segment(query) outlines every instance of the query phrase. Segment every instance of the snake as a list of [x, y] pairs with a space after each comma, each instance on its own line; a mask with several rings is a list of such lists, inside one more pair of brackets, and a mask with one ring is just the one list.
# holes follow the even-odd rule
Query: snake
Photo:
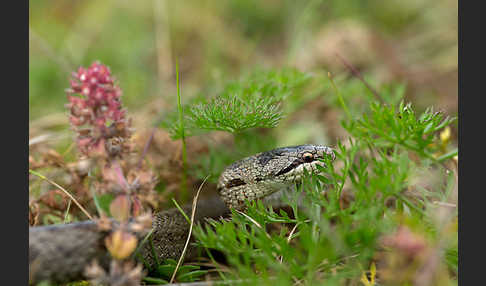
[[[245, 201], [260, 200], [271, 202], [284, 190], [291, 190], [297, 182], [303, 179], [305, 173], [321, 172], [318, 166], [325, 167], [324, 159], [335, 160], [335, 154], [333, 148], [321, 145], [308, 144], [295, 146], [282, 147], [260, 153], [241, 159], [226, 167], [219, 177], [217, 185], [218, 196], [214, 196], [197, 202], [194, 219], [194, 223], [203, 222], [210, 217], [214, 219], [229, 216], [230, 209], [245, 210]], [[95, 260], [102, 266], [106, 268], [109, 264], [111, 258], [104, 245], [104, 239], [110, 232], [100, 230], [95, 221], [84, 221], [65, 224], [29, 227], [29, 280], [32, 285], [45, 280], [56, 283], [61, 283], [84, 279], [84, 269]], [[174, 208], [154, 214], [152, 225], [152, 244], [146, 243], [140, 248], [140, 254], [144, 261], [149, 267], [166, 259], [178, 259], [183, 251], [190, 225], [179, 209]], [[194, 257], [197, 253], [197, 249], [191, 245], [187, 251], [185, 258]], [[181, 210], [187, 215], [192, 212], [192, 205], [184, 205]]]

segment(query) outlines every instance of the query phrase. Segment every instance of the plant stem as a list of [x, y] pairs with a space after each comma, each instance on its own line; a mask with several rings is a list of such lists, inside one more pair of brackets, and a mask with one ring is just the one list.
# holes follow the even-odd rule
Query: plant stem
[[179, 122], [181, 130], [182, 152], [182, 174], [180, 191], [180, 198], [182, 202], [186, 202], [188, 193], [187, 188], [187, 155], [185, 135], [183, 108], [181, 102], [181, 96], [179, 78], [179, 70], [178, 59], [176, 59], [176, 78], [177, 92], [178, 104]]
[[42, 175], [33, 170], [29, 169], [29, 173], [30, 173], [46, 181], [55, 186], [67, 195], [81, 210], [88, 218], [92, 220], [93, 219], [91, 215], [87, 212], [75, 198], [65, 189], [64, 188], [53, 181]]
[[341, 94], [337, 88], [335, 84], [331, 73], [329, 71], [328, 75], [329, 79], [334, 90], [335, 91], [338, 98], [338, 100], [342, 107], [348, 119], [348, 120], [352, 120], [352, 117], [350, 112], [344, 101], [344, 100]]

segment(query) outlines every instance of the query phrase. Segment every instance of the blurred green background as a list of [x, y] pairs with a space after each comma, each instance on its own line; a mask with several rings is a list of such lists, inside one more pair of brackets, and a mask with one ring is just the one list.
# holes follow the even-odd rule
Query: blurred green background
[[29, 118], [31, 122], [54, 113], [65, 113], [65, 90], [69, 85], [70, 74], [80, 66], [87, 66], [97, 59], [109, 66], [124, 92], [123, 102], [132, 112], [160, 99], [171, 107], [175, 101], [175, 58], [179, 60], [182, 83], [182, 94], [186, 99], [199, 92], [219, 86], [224, 80], [236, 78], [242, 73], [260, 67], [296, 67], [302, 71], [325, 70], [336, 74], [348, 72], [336, 53], [356, 67], [376, 86], [390, 81], [407, 83], [407, 97], [420, 107], [434, 105], [452, 115], [457, 114], [457, 1], [449, 0], [330, 1], [252, 0], [217, 1], [213, 0], [187, 1], [113, 1], [31, 1], [29, 12], [30, 23], [29, 54]]

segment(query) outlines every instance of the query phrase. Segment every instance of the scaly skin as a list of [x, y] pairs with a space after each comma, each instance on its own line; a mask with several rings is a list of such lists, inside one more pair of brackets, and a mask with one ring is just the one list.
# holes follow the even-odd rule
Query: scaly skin
[[301, 179], [305, 168], [309, 173], [317, 171], [316, 165], [324, 166], [323, 162], [319, 160], [327, 156], [332, 160], [335, 160], [335, 155], [331, 148], [325, 146], [315, 145], [301, 145], [275, 149], [270, 151], [263, 152], [243, 159], [234, 163], [227, 167], [220, 177], [218, 183], [218, 190], [223, 200], [229, 208], [243, 208], [245, 200], [253, 200], [266, 197], [276, 192], [287, 188], [297, 181]]
[[[222, 199], [215, 197], [205, 200], [199, 201], [196, 209], [195, 222], [202, 221], [207, 218], [218, 218], [226, 215], [230, 212], [227, 207], [241, 209], [245, 199], [253, 200], [267, 197], [278, 191], [287, 189], [302, 177], [303, 170], [316, 171], [316, 165], [324, 165], [319, 159], [329, 156], [333, 160], [335, 156], [332, 150], [328, 147], [316, 145], [302, 145], [276, 149], [251, 156], [238, 161], [227, 167], [220, 177], [218, 183], [218, 189]], [[31, 283], [36, 283], [46, 279], [55, 282], [66, 282], [83, 278], [83, 272], [88, 263], [95, 259], [104, 267], [108, 267], [109, 257], [104, 246], [104, 239], [108, 233], [98, 230], [96, 223], [91, 221], [61, 225], [33, 227], [29, 228], [29, 274]], [[182, 252], [189, 229], [189, 225], [178, 209], [171, 209], [154, 215], [153, 227], [154, 231], [152, 235], [156, 253], [159, 261], [170, 258], [178, 259]], [[145, 244], [141, 251], [142, 257], [152, 266], [155, 262], [150, 245]], [[187, 205], [182, 208], [186, 214], [190, 216], [191, 206]], [[188, 258], [195, 254], [194, 249], [190, 248], [186, 254]]]

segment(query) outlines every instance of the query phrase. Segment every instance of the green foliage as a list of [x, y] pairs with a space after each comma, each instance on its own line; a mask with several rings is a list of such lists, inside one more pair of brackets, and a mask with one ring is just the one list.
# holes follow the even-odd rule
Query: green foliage
[[[406, 192], [411, 188], [421, 188], [412, 184], [418, 170], [434, 168], [445, 171], [440, 163], [457, 154], [455, 149], [446, 156], [440, 154], [441, 141], [436, 134], [455, 121], [429, 109], [417, 116], [410, 104], [398, 103], [381, 104], [371, 100], [362, 118], [347, 117], [341, 121], [342, 125], [350, 137], [343, 142], [338, 142], [335, 149], [339, 165], [327, 161], [322, 173], [327, 175], [311, 174], [304, 179], [286, 199], [293, 211], [294, 217], [281, 210], [278, 214], [260, 203], [249, 203], [246, 213], [233, 211], [231, 220], [212, 221], [207, 225], [197, 227], [194, 231], [199, 245], [209, 249], [215, 249], [224, 253], [232, 267], [229, 275], [221, 275], [223, 279], [244, 279], [248, 284], [271, 285], [292, 285], [297, 281], [305, 281], [304, 284], [313, 285], [319, 283], [342, 284], [349, 279], [358, 280], [363, 270], [369, 268], [379, 248], [380, 237], [397, 229], [403, 222], [399, 217], [408, 217], [408, 226], [418, 228], [426, 239], [440, 239], [435, 234], [442, 230], [433, 222], [432, 201], [447, 201], [451, 190], [449, 175], [438, 179], [444, 182], [432, 194], [412, 195]], [[457, 273], [457, 245], [453, 239], [448, 244], [445, 260], [450, 270]], [[388, 100], [396, 99], [397, 93], [402, 94], [404, 90], [400, 87], [383, 97]], [[344, 208], [344, 195], [345, 189], [352, 198]], [[279, 225], [278, 231], [269, 231], [269, 225]], [[414, 153], [419, 159], [410, 161], [410, 153]], [[344, 109], [349, 109], [343, 100], [339, 105]], [[450, 233], [446, 237], [455, 235]]]
[[[194, 158], [190, 168], [195, 176], [201, 178], [211, 175], [209, 180], [215, 182], [223, 169], [235, 160], [276, 146], [275, 136], [270, 132], [260, 132], [262, 128], [271, 128], [277, 126], [287, 113], [291, 113], [299, 108], [309, 100], [316, 97], [323, 89], [323, 85], [318, 81], [319, 77], [293, 69], [287, 68], [279, 70], [258, 70], [247, 75], [236, 81], [231, 81], [224, 85], [218, 95], [208, 99], [205, 94], [201, 94], [183, 107], [179, 107], [177, 112], [170, 113], [160, 125], [169, 131], [173, 139], [197, 135], [212, 131], [224, 131], [234, 134], [234, 144], [233, 148], [209, 145], [209, 154]], [[182, 108], [184, 112], [184, 120], [180, 118]], [[283, 108], [283, 104], [287, 105]]]
[[111, 203], [114, 199], [114, 195], [110, 193], [103, 194], [99, 196], [96, 195], [94, 191], [93, 192], [93, 200], [98, 211], [99, 216], [103, 211], [106, 215], [111, 216], [111, 214], [109, 208]]
[[227, 84], [217, 96], [209, 99], [202, 96], [198, 97], [195, 101], [184, 108], [184, 117], [183, 124], [176, 122], [174, 114], [170, 115], [161, 125], [168, 129], [173, 139], [181, 138], [184, 134], [188, 136], [216, 130], [234, 133], [240, 133], [251, 128], [271, 128], [277, 125], [283, 116], [280, 106], [283, 100], [293, 95], [294, 90], [300, 87], [310, 79], [310, 75], [293, 69], [286, 69], [279, 71], [260, 71], [240, 80]]
[[180, 137], [182, 144], [182, 157], [183, 171], [181, 179], [181, 191], [180, 193], [182, 201], [186, 201], [188, 193], [187, 186], [187, 153], [185, 133], [184, 118], [184, 111], [183, 107], [181, 103], [181, 95], [179, 77], [179, 65], [177, 60], [176, 62], [176, 78], [177, 96], [177, 100], [178, 122], [179, 130], [181, 130]]
[[[415, 152], [426, 158], [436, 160], [434, 153], [438, 152], [439, 144], [433, 144], [437, 132], [453, 122], [455, 118], [444, 117], [443, 113], [437, 112], [433, 112], [432, 108], [427, 109], [424, 113], [417, 117], [410, 104], [404, 104], [402, 101], [398, 107], [391, 106], [387, 106], [377, 103], [370, 104], [371, 114], [364, 114], [362, 119], [350, 122], [342, 126], [352, 135], [373, 142], [377, 147], [388, 148], [398, 145]], [[440, 161], [451, 158], [457, 154], [457, 149], [447, 157], [438, 158]]]
[[[162, 264], [157, 266], [149, 272], [149, 276], [143, 278], [143, 281], [150, 285], [155, 284], [167, 284], [176, 268], [177, 263], [178, 262], [172, 259], [168, 259]], [[200, 266], [190, 265], [182, 265], [178, 270], [177, 274], [175, 279], [179, 282], [192, 282], [200, 280], [203, 275], [207, 274], [207, 270], [201, 270]]]

